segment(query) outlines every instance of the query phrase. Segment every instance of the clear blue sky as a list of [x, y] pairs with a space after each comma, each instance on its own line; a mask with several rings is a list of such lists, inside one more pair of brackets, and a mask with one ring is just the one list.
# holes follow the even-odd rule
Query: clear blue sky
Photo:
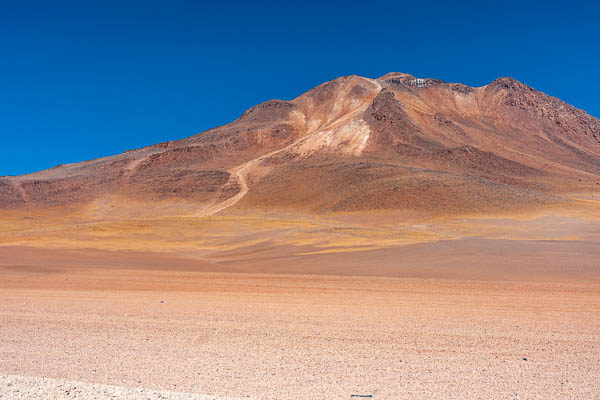
[[290, 99], [327, 80], [350, 73], [375, 78], [393, 70], [477, 86], [486, 84], [500, 76], [511, 76], [566, 101], [598, 117], [600, 113], [600, 83], [598, 77], [600, 58], [600, 6], [595, 2], [488, 1], [442, 2], [313, 1], [295, 2], [212, 2], [209, 6], [200, 1], [34, 1], [4, 1], [0, 15], [0, 135], [2, 147], [0, 175], [22, 174], [66, 163], [120, 153], [124, 150], [185, 137], [231, 121], [252, 105], [273, 98]]

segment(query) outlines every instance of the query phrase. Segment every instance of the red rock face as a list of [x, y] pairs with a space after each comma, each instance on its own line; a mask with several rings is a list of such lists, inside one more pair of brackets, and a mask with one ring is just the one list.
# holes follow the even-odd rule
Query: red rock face
[[111, 157], [63, 166], [19, 177], [5, 177], [0, 180], [0, 209], [10, 209], [82, 204], [115, 195], [141, 202], [184, 201], [198, 203], [199, 215], [208, 215], [230, 207], [244, 208], [289, 207], [324, 212], [388, 209], [424, 210], [441, 214], [486, 211], [503, 211], [562, 202], [561, 193], [597, 190], [600, 179], [600, 121], [586, 113], [510, 78], [500, 78], [486, 86], [477, 88], [433, 79], [418, 79], [408, 74], [392, 73], [376, 80], [353, 76], [340, 78], [324, 84], [291, 101], [272, 100], [253, 107], [232, 123], [182, 140], [163, 143]]

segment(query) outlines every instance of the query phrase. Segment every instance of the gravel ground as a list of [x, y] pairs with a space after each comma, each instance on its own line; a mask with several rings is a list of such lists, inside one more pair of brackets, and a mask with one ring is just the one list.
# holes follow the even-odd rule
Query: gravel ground
[[[374, 400], [421, 399], [548, 399], [583, 400], [600, 399], [600, 282], [511, 282], [463, 280], [237, 274], [211, 274], [180, 271], [161, 271], [90, 268], [86, 269], [0, 268], [0, 375], [35, 376], [127, 387], [146, 387], [156, 391], [198, 393], [211, 396], [271, 400], [352, 399], [351, 395], [372, 395]], [[50, 385], [56, 392], [39, 391], [39, 398], [59, 398], [65, 391]], [[103, 389], [80, 398], [103, 398]], [[115, 398], [140, 398], [142, 392], [132, 390], [132, 397], [121, 394]], [[15, 398], [36, 398], [29, 394]], [[24, 385], [23, 391], [36, 385]]]
[[120, 399], [125, 400], [132, 399], [142, 399], [146, 400], [165, 399], [214, 400], [233, 400], [233, 398], [207, 396], [189, 393], [164, 391], [142, 388], [135, 388], [97, 384], [93, 384], [77, 381], [62, 380], [46, 378], [8, 375], [0, 377], [0, 399], [92, 399], [96, 400], [109, 399]]

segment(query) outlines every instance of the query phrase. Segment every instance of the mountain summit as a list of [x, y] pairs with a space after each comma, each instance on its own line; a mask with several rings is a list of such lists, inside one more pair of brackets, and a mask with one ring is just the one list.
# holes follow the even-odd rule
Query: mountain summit
[[[541, 208], [570, 201], [570, 194], [597, 190], [600, 179], [600, 121], [584, 112], [511, 78], [500, 78], [485, 86], [475, 87], [398, 73], [389, 73], [378, 79], [345, 76], [323, 84], [290, 101], [271, 100], [250, 108], [232, 123], [180, 140], [162, 143], [109, 157], [67, 165], [23, 176], [0, 178], [0, 208], [7, 210], [40, 210], [59, 207], [80, 208], [92, 204], [110, 214], [116, 208], [137, 215], [139, 206], [155, 216], [176, 211], [176, 215], [209, 216], [226, 210], [269, 209], [295, 210], [320, 214], [382, 210], [402, 210], [433, 215], [455, 215], [506, 212]], [[98, 204], [111, 204], [103, 209]]]

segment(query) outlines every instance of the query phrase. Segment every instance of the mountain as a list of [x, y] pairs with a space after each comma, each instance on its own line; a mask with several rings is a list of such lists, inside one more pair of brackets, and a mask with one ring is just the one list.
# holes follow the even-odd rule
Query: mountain
[[291, 101], [271, 100], [249, 109], [234, 122], [185, 139], [162, 143], [113, 156], [54, 168], [24, 176], [0, 178], [0, 208], [5, 209], [36, 209], [111, 200], [120, 203], [181, 204], [183, 214], [206, 216], [228, 209], [295, 209], [313, 213], [328, 213], [377, 210], [412, 210], [434, 215], [452, 215], [537, 208], [566, 201], [565, 194], [592, 191], [600, 178], [600, 121], [582, 111], [510, 78], [500, 78], [483, 87], [474, 87], [432, 79], [419, 79], [409, 74], [391, 73], [377, 79], [347, 76], [325, 83]]

